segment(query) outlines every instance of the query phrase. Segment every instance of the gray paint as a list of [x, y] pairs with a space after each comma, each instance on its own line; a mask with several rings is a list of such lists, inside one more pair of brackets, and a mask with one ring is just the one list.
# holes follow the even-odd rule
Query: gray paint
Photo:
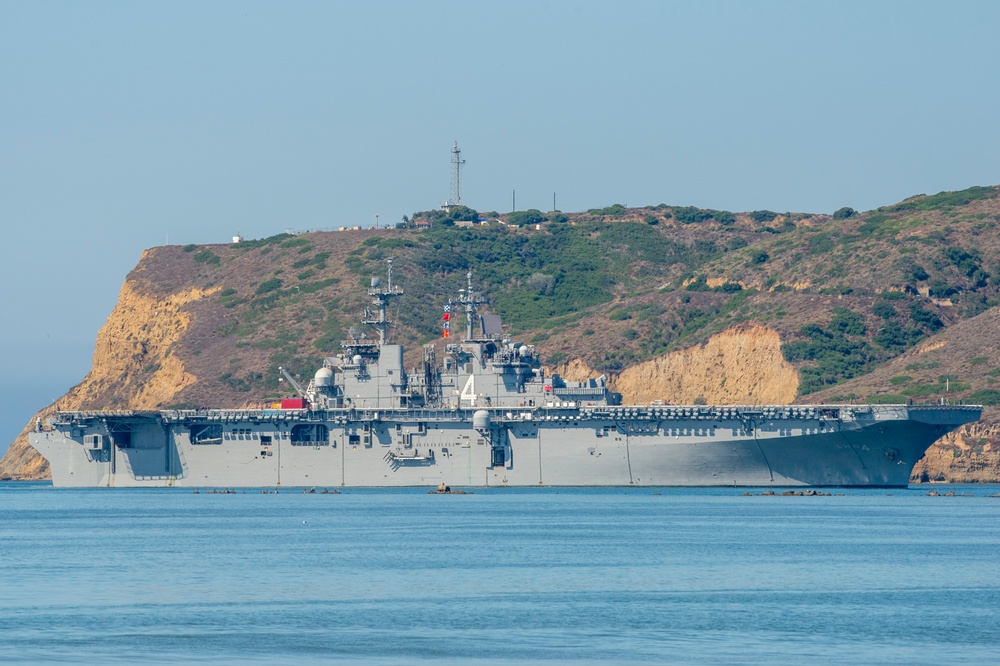
[[[29, 441], [49, 461], [55, 486], [434, 486], [441, 484], [471, 486], [654, 486], [906, 486], [914, 464], [937, 439], [961, 425], [979, 419], [981, 406], [840, 405], [806, 406], [620, 406], [620, 395], [608, 390], [604, 377], [575, 383], [544, 375], [534, 348], [485, 334], [446, 346], [441, 364], [433, 346], [425, 347], [422, 366], [407, 374], [400, 345], [386, 344], [390, 323], [386, 317], [389, 302], [403, 292], [392, 285], [391, 266], [386, 288], [375, 282], [369, 294], [377, 311], [367, 311], [365, 321], [380, 333], [377, 343], [357, 332], [339, 355], [329, 358], [305, 391], [313, 407], [307, 410], [216, 410], [140, 412], [60, 412]], [[476, 321], [481, 297], [470, 288], [458, 299], [470, 321]]]

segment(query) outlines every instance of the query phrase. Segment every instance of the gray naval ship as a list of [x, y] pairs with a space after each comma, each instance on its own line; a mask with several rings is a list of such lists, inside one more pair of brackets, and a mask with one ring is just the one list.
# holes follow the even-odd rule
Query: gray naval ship
[[404, 292], [392, 282], [392, 261], [385, 284], [373, 278], [364, 323], [377, 338], [355, 328], [337, 356], [328, 357], [305, 388], [285, 373], [302, 398], [283, 402], [284, 409], [238, 409], [59, 412], [30, 434], [30, 444], [49, 461], [54, 486], [101, 487], [162, 486], [212, 487], [343, 486], [784, 486], [907, 486], [912, 468], [934, 441], [961, 425], [980, 418], [979, 406], [837, 405], [621, 405], [621, 396], [608, 389], [605, 377], [575, 383], [544, 372], [535, 348], [506, 339], [498, 316], [478, 313], [484, 299], [472, 287], [472, 274], [456, 302], [445, 306], [444, 335], [449, 329], [452, 305], [465, 316], [465, 339], [444, 346], [440, 364], [435, 345], [424, 346], [421, 366], [405, 372], [402, 346], [390, 343], [389, 304]]

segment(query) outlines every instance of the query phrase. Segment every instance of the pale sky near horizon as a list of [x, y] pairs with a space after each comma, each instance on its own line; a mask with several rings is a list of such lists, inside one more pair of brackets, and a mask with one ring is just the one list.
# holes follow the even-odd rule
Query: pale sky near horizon
[[481, 210], [509, 210], [514, 189], [519, 208], [550, 209], [554, 191], [560, 210], [580, 210], [614, 203], [695, 205], [719, 209], [830, 212], [843, 205], [866, 210], [917, 194], [1000, 183], [1000, 38], [1000, 2], [455, 2], [87, 2], [8, 2], [0, 4], [0, 275], [4, 326], [0, 330], [0, 453], [35, 412], [84, 378], [97, 332], [113, 306], [121, 284], [143, 249], [154, 245], [227, 242], [236, 231], [250, 238], [303, 229], [398, 221], [403, 215], [437, 206], [449, 196], [449, 151], [456, 139], [464, 153], [463, 202]]

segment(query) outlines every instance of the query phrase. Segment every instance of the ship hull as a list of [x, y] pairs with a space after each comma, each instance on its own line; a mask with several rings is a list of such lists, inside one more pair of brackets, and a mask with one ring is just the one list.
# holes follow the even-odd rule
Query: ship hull
[[[564, 412], [497, 412], [487, 428], [473, 428], [472, 414], [448, 413], [419, 420], [421, 415], [370, 414], [361, 419], [329, 414], [252, 414], [203, 416], [151, 413], [73, 415], [51, 429], [31, 434], [31, 443], [49, 462], [55, 487], [385, 487], [446, 485], [469, 487], [512, 486], [781, 486], [906, 487], [913, 467], [935, 440], [959, 425], [979, 418], [979, 409], [966, 407], [837, 409], [837, 417], [773, 418], [757, 409], [725, 417], [717, 412], [657, 418], [651, 408], [600, 413]], [[191, 428], [217, 422], [221, 437], [198, 441]], [[296, 429], [304, 424], [324, 435], [308, 441], [295, 440]]]

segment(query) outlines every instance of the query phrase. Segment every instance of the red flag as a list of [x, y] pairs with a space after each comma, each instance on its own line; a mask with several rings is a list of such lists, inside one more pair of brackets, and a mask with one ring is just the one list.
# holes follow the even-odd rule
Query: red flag
[[449, 336], [449, 331], [447, 330], [443, 330], [442, 333], [442, 338], [448, 338]]
[[443, 320], [446, 321], [450, 320], [450, 313], [446, 312], [443, 315]]

